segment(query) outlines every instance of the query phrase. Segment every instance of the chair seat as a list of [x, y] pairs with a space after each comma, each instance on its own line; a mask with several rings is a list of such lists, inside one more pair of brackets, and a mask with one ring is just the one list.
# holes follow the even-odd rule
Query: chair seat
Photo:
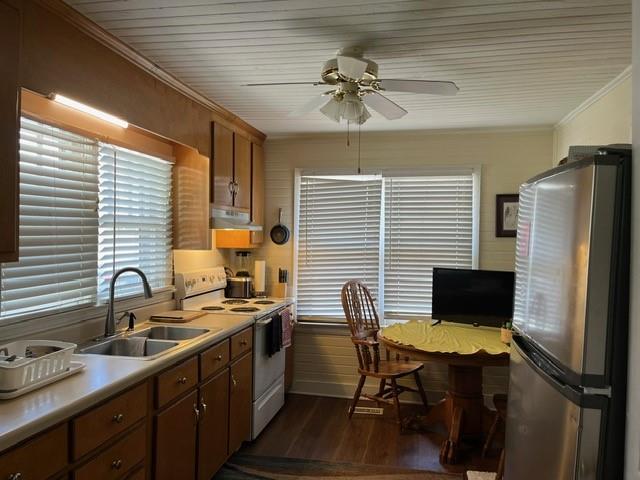
[[422, 362], [406, 361], [396, 361], [394, 360], [390, 361], [380, 360], [378, 370], [376, 373], [371, 365], [369, 370], [359, 368], [358, 370], [361, 375], [364, 375], [379, 378], [397, 378], [405, 376], [421, 370], [424, 366]]

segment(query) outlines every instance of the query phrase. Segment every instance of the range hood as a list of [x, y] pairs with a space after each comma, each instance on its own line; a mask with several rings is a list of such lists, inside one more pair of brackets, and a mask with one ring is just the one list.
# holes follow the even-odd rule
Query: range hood
[[226, 229], [253, 231], [259, 232], [263, 230], [262, 225], [257, 225], [251, 222], [250, 214], [246, 211], [219, 207], [212, 205], [210, 209], [210, 229]]

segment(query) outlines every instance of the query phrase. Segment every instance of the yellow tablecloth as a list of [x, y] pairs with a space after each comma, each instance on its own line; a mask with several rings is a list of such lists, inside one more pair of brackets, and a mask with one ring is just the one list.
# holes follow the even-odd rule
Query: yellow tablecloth
[[381, 334], [387, 339], [425, 351], [432, 352], [467, 354], [472, 354], [482, 351], [495, 355], [509, 352], [509, 346], [500, 341], [500, 329], [487, 327], [475, 327], [468, 325], [444, 322], [433, 327], [430, 321], [418, 321], [414, 320], [406, 323], [398, 323], [382, 329]]

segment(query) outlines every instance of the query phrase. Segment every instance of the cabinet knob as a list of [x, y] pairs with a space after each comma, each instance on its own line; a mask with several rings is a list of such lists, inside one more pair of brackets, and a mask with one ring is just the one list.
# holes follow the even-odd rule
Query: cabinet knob
[[111, 465], [111, 468], [115, 470], [119, 470], [122, 466], [123, 462], [121, 459], [116, 459], [118, 460], [114, 460]]
[[124, 415], [121, 413], [117, 413], [119, 414], [115, 414], [112, 418], [112, 421], [119, 424], [123, 422], [124, 418]]
[[23, 480], [23, 476], [21, 473], [17, 472], [17, 473], [10, 474], [7, 478], [7, 480]]
[[183, 385], [187, 383], [187, 377], [183, 376], [178, 379], [178, 383], [183, 384]]
[[223, 356], [220, 353], [218, 356], [217, 354], [216, 360], [218, 361], [222, 361]]

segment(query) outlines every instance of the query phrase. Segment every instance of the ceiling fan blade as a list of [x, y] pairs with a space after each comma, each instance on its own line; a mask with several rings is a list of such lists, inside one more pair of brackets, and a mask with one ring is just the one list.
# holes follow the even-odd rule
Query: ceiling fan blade
[[311, 112], [317, 109], [327, 103], [331, 98], [330, 92], [326, 92], [320, 95], [312, 97], [309, 101], [294, 110], [290, 112], [288, 116], [295, 117], [303, 115]]
[[379, 93], [375, 91], [368, 91], [363, 98], [363, 102], [368, 106], [388, 119], [391, 120], [399, 119], [408, 113], [407, 111], [395, 103]]
[[379, 80], [378, 83], [380, 89], [387, 91], [416, 93], [421, 94], [444, 95], [451, 96], [456, 95], [459, 89], [454, 82], [444, 81], [414, 80], [389, 79], [387, 80]]
[[362, 78], [366, 70], [368, 63], [357, 58], [346, 56], [337, 56], [338, 69], [338, 73], [346, 79], [357, 82]]
[[312, 86], [327, 85], [323, 82], [279, 82], [277, 83], [258, 83], [246, 84], [242, 85], [251, 87], [258, 86], [277, 86], [300, 85], [307, 85]]

